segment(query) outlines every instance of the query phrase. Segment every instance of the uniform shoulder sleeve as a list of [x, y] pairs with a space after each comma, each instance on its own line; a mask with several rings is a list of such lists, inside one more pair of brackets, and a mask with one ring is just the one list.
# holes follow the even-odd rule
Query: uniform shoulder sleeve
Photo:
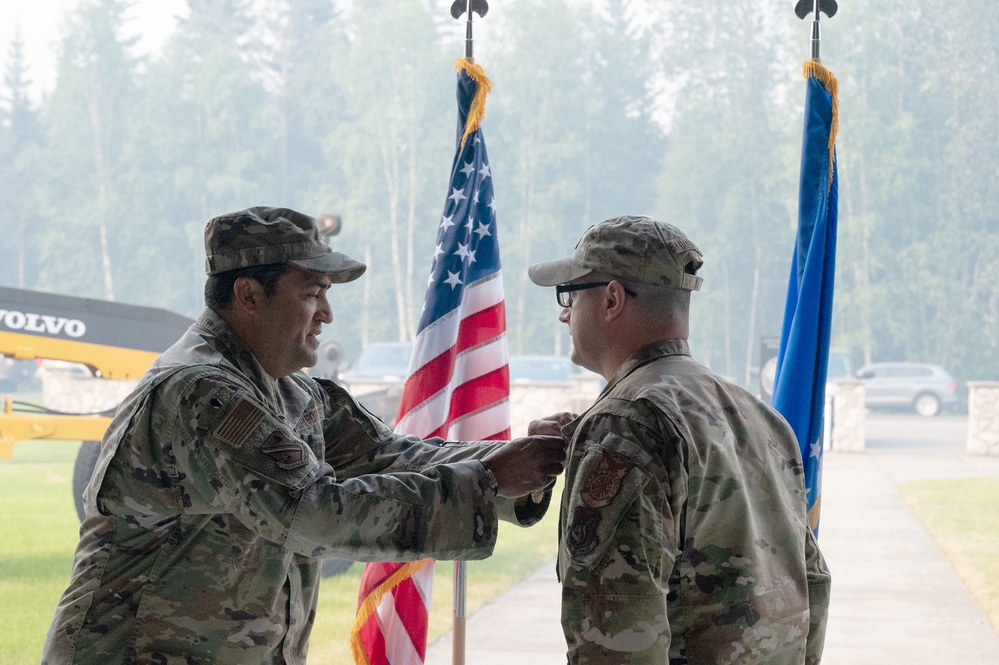
[[282, 416], [265, 406], [252, 390], [224, 377], [210, 376], [196, 381], [179, 407], [180, 413], [194, 429], [196, 446], [208, 457], [214, 460], [217, 470], [226, 465], [235, 465], [267, 482], [291, 491], [299, 490], [314, 480], [319, 471], [319, 463], [309, 446], [297, 436], [292, 427]]
[[670, 637], [663, 586], [677, 557], [676, 525], [662, 466], [652, 452], [659, 437], [641, 422], [611, 410], [588, 414], [574, 434], [566, 476], [569, 491], [563, 502], [562, 517], [564, 521], [560, 571], [563, 590], [563, 621], [570, 658], [573, 662], [628, 662], [666, 662]]
[[208, 371], [180, 372], [160, 387], [159, 400], [166, 408], [175, 408], [176, 418], [158, 434], [170, 442], [183, 483], [187, 512], [228, 512], [246, 526], [272, 542], [284, 542], [293, 514], [289, 509], [297, 496], [323, 473], [325, 466], [283, 418], [263, 403], [251, 386], [217, 368]]

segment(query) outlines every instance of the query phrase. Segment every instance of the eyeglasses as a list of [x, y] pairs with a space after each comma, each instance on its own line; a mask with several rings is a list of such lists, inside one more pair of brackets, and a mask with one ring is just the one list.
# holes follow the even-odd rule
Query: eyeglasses
[[[564, 308], [571, 308], [573, 303], [572, 293], [576, 291], [586, 290], [605, 286], [611, 283], [610, 281], [602, 282], [575, 284], [565, 284], [556, 286], [556, 296], [558, 304]], [[625, 293], [635, 298], [637, 294], [625, 287]]]

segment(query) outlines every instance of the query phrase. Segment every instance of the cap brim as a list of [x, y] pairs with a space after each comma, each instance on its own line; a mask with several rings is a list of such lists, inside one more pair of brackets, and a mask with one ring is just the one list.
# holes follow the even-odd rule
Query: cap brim
[[555, 286], [566, 283], [592, 273], [593, 269], [574, 263], [571, 257], [567, 257], [531, 265], [528, 270], [530, 279], [539, 286]]
[[333, 251], [319, 257], [287, 261], [290, 265], [307, 270], [326, 274], [330, 276], [332, 283], [345, 283], [353, 281], [360, 277], [366, 270], [366, 265], [339, 252]]

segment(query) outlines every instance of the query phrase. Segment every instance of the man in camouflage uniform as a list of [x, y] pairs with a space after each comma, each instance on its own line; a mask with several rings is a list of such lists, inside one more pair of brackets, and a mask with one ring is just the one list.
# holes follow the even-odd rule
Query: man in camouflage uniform
[[[104, 439], [101, 455], [84, 499], [86, 512], [70, 585], [61, 599], [43, 649], [43, 664], [303, 664], [315, 616], [321, 557], [361, 560], [474, 559], [488, 557], [495, 544], [499, 517], [529, 526], [545, 512], [549, 498], [537, 504], [527, 494], [546, 485], [564, 464], [565, 444], [560, 436], [531, 436], [509, 442], [451, 442], [396, 435], [333, 382], [309, 377], [298, 370], [316, 363], [320, 328], [333, 320], [326, 293], [331, 284], [357, 280], [366, 266], [328, 247], [311, 217], [287, 209], [253, 208], [211, 219], [206, 228], [207, 272], [206, 309], [183, 337], [156, 362], [119, 409]], [[535, 424], [535, 431], [558, 428]]]
[[572, 361], [602, 375], [608, 381], [592, 408], [562, 430], [571, 440], [560, 518], [559, 577], [563, 586], [562, 620], [570, 663], [593, 665], [627, 663], [689, 665], [819, 663], [824, 637], [830, 578], [807, 521], [801, 458], [794, 434], [778, 413], [748, 392], [719, 377], [691, 358], [687, 342], [690, 293], [701, 288], [702, 253], [678, 228], [647, 217], [617, 217], [592, 226], [583, 236], [571, 257], [530, 266], [530, 279], [542, 286], [556, 286], [561, 321], [568, 325], [574, 344]]

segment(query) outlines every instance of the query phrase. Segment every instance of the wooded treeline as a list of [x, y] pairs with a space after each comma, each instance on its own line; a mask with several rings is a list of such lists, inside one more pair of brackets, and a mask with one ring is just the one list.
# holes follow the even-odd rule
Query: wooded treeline
[[[414, 335], [453, 155], [456, 116], [454, 60], [462, 54], [463, 25], [448, 16], [449, 0], [375, 0], [347, 4], [326, 0], [188, 0], [189, 11], [156, 57], [137, 57], [125, 20], [126, 0], [83, 0], [63, 33], [56, 86], [39, 104], [27, 96], [33, 74], [18, 40], [11, 48], [0, 94], [0, 284], [163, 307], [193, 317], [200, 309], [204, 273], [203, 226], [211, 216], [251, 205], [277, 205], [343, 216], [343, 231], [332, 244], [371, 265], [362, 281], [332, 290], [335, 319], [326, 336], [340, 341], [351, 358], [365, 343]], [[752, 388], [761, 336], [778, 334], [794, 236], [804, 88], [800, 64], [808, 55], [809, 24], [793, 18], [792, 3], [609, 0], [599, 6], [565, 0], [496, 0], [476, 29], [476, 58], [493, 81], [484, 123], [497, 196], [511, 353], [566, 353], [569, 341], [551, 292], [526, 280], [527, 264], [566, 254], [589, 224], [620, 213], [650, 214], [682, 227], [705, 252], [704, 289], [695, 298], [691, 340], [696, 357]], [[999, 7], [965, 0], [854, 0], [823, 25], [823, 62], [840, 78], [840, 216], [834, 344], [850, 348], [856, 362], [898, 359], [942, 363], [962, 379], [999, 379]]]

